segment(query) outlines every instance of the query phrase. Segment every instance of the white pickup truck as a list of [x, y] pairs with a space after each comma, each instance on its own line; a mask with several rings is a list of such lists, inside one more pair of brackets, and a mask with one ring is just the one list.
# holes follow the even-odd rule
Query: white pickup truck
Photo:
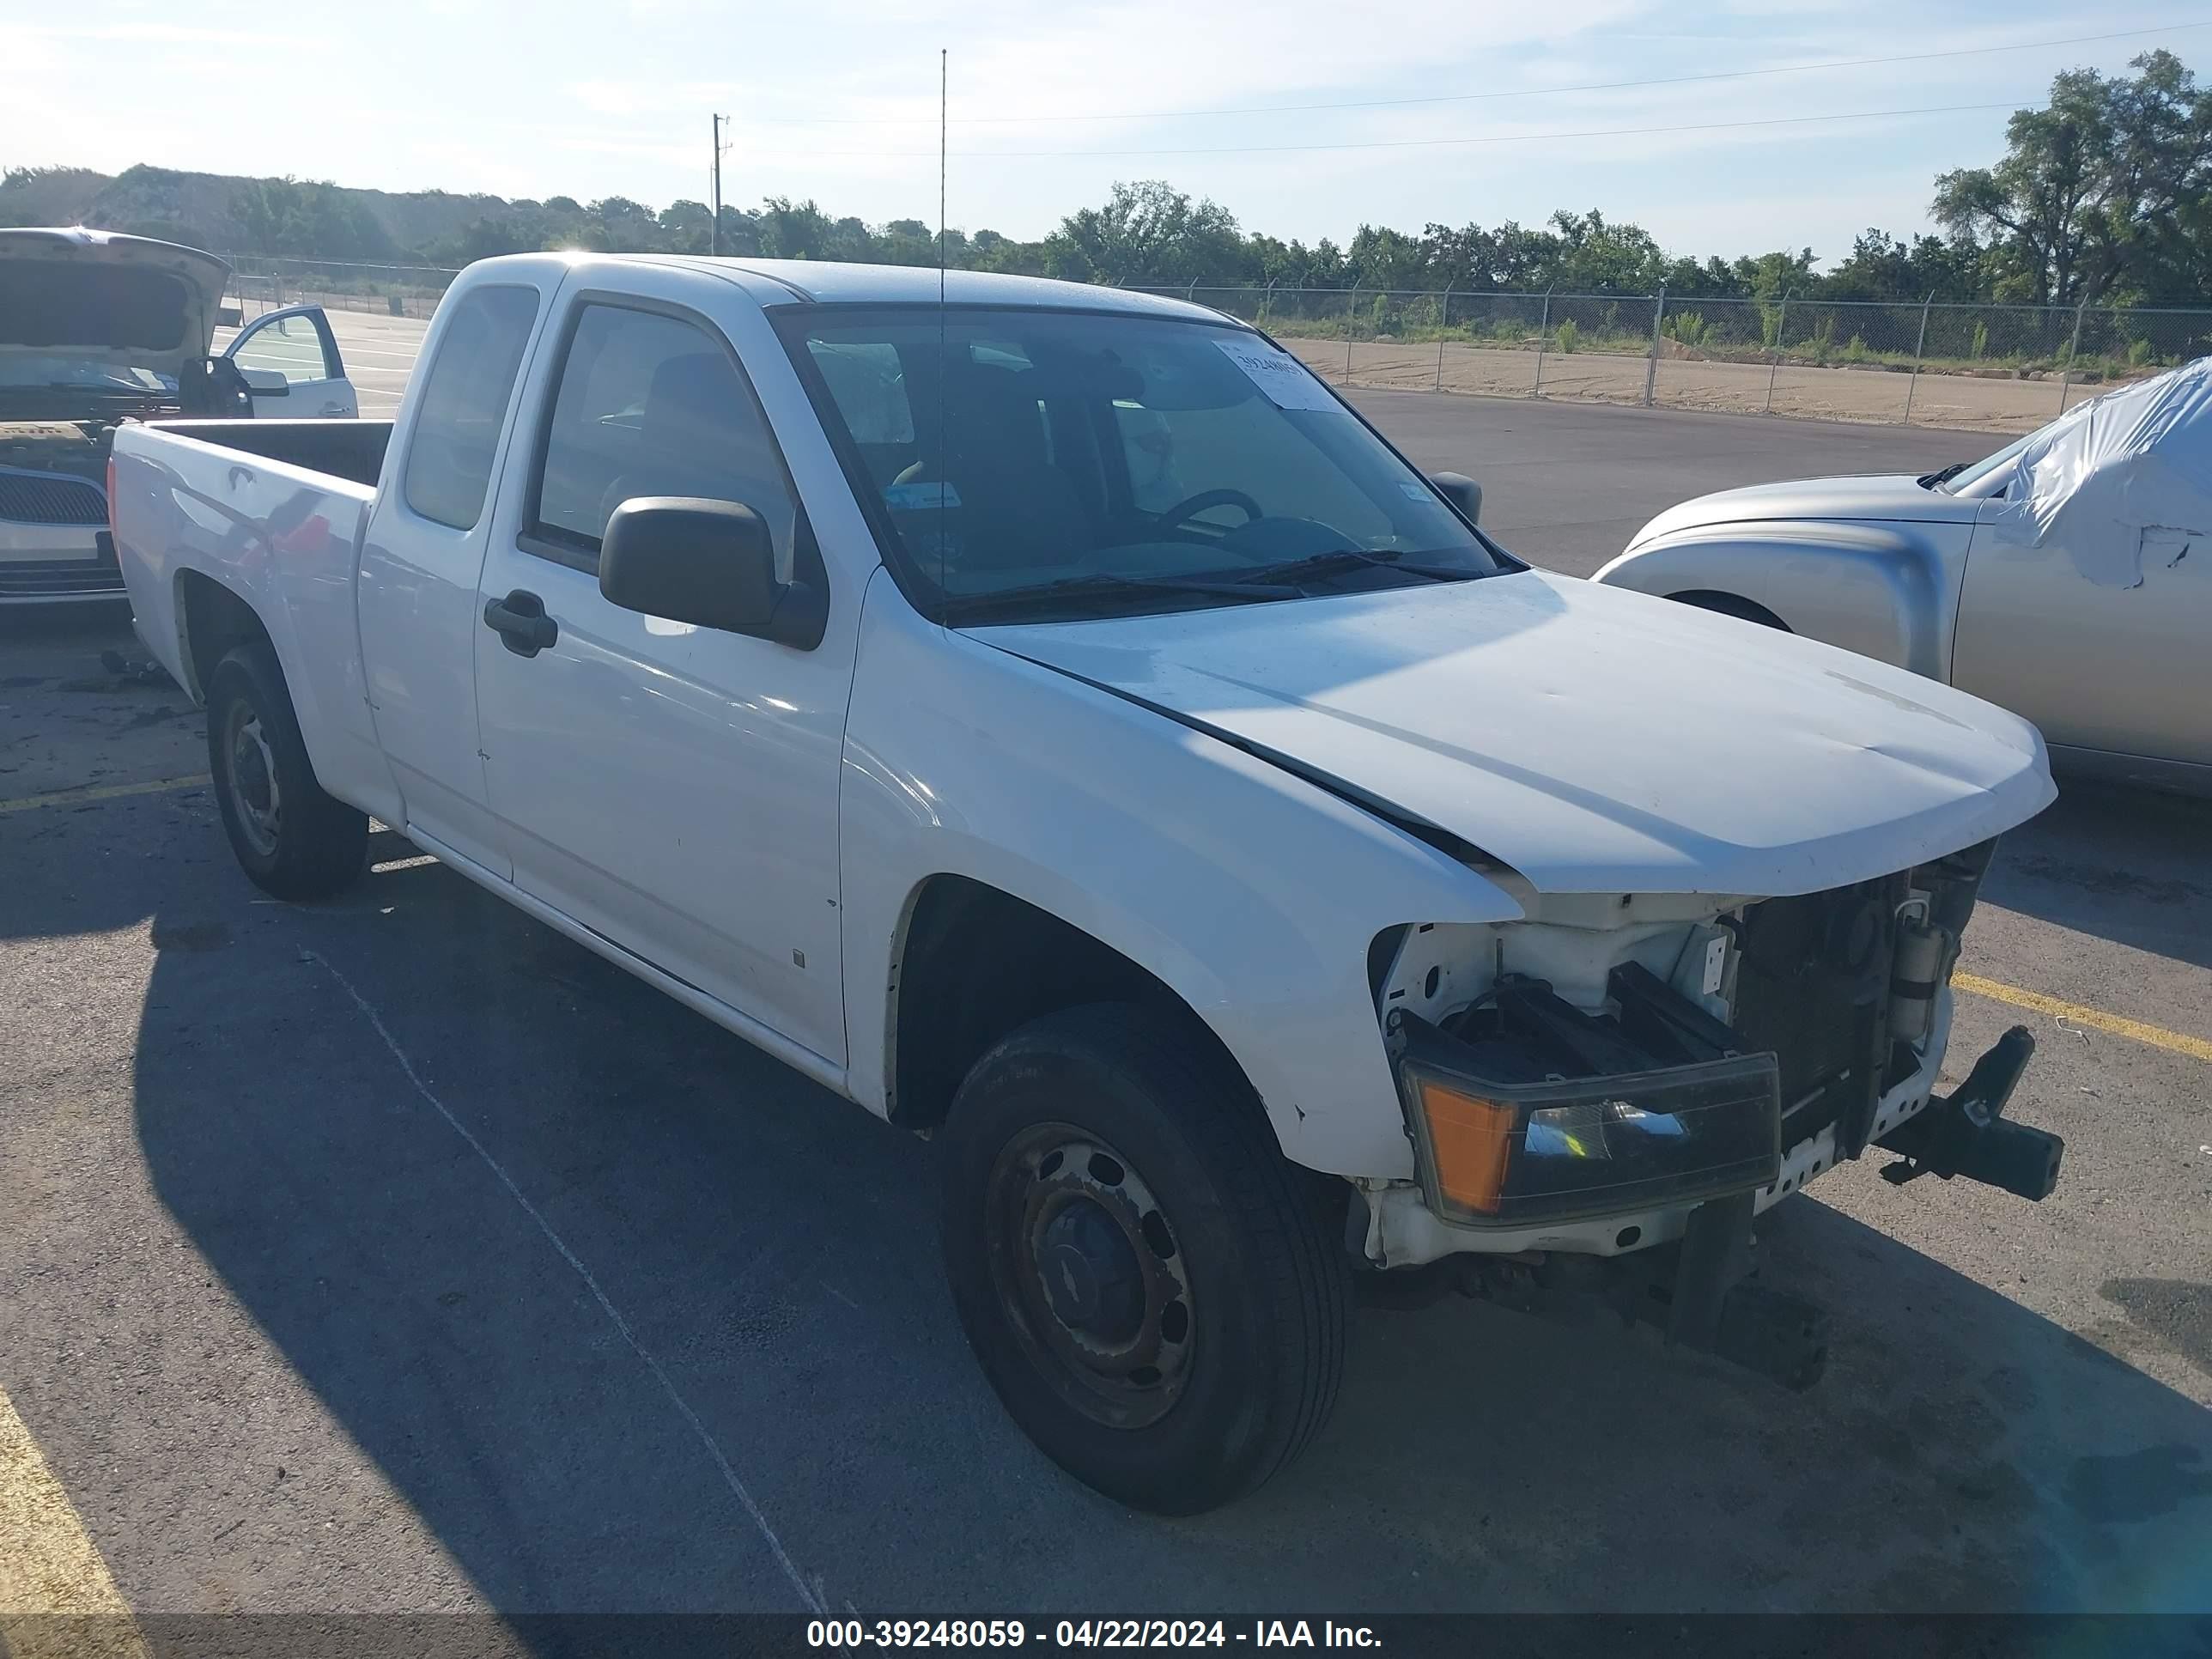
[[1690, 1344], [1802, 1383], [1819, 1368], [1818, 1319], [1744, 1276], [1753, 1215], [1838, 1162], [1886, 1146], [1893, 1176], [1965, 1175], [2040, 1198], [2057, 1176], [2057, 1141], [1999, 1116], [2032, 1042], [2008, 1036], [1951, 1097], [1936, 1097], [1960, 939], [1996, 838], [2053, 799], [2034, 729], [1972, 696], [1820, 644], [1523, 567], [1478, 532], [1469, 481], [1428, 478], [1263, 334], [1205, 308], [1096, 288], [956, 274], [872, 267], [547, 253], [477, 264], [441, 304], [397, 421], [127, 424], [116, 440], [112, 529], [145, 644], [204, 702], [221, 815], [247, 875], [275, 895], [311, 900], [357, 878], [371, 814], [471, 879], [858, 1103], [941, 1142], [943, 1249], [958, 1316], [1010, 1413], [1065, 1468], [1132, 1504], [1190, 1511], [1250, 1490], [1310, 1441], [1335, 1396], [1353, 1291], [1443, 1285], [1534, 1305], [1596, 1291]]

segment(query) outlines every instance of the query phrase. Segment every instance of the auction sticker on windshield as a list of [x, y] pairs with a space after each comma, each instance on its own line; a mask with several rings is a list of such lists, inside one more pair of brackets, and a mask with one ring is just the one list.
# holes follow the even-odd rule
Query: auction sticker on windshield
[[1261, 343], [1217, 339], [1214, 343], [1278, 407], [1288, 410], [1332, 410], [1339, 407], [1334, 398], [1295, 356]]

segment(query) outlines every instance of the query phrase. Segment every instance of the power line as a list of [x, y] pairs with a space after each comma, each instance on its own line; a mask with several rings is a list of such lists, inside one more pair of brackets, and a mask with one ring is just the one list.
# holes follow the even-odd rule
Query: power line
[[[1417, 106], [1680, 85], [1911, 63], [2095, 43], [2212, 27], [2212, 19], [2197, 21], [2008, 44], [1808, 63], [1762, 68], [1602, 82], [1388, 99], [1196, 109], [963, 118], [960, 125], [1040, 125], [1051, 123], [1152, 120]], [[878, 117], [823, 118], [778, 118], [781, 125], [921, 125], [926, 118]]]
[[[1434, 148], [1545, 142], [1573, 139], [1729, 131], [1827, 122], [2015, 109], [2035, 100], [2033, 97], [1985, 103], [1868, 111], [1722, 122], [1418, 139], [1189, 148], [1104, 149], [1049, 150], [975, 150], [958, 152], [963, 158], [981, 160], [1097, 157], [1115, 158]], [[806, 150], [774, 152], [784, 160], [819, 157], [864, 157], [910, 159], [921, 153], [910, 150]]]

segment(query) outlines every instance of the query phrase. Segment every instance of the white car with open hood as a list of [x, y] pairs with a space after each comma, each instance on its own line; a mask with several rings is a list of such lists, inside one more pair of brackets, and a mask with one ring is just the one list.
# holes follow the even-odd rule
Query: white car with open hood
[[354, 416], [359, 406], [321, 308], [303, 306], [264, 314], [240, 331], [219, 357], [209, 356], [229, 265], [209, 252], [149, 239], [82, 228], [0, 228], [0, 605], [120, 598], [124, 585], [109, 539], [106, 469], [112, 433], [121, 421], [181, 415]]
[[312, 898], [358, 878], [371, 813], [465, 875], [875, 1113], [939, 1140], [945, 1255], [958, 1316], [1012, 1415], [1064, 1468], [1131, 1504], [1187, 1511], [1249, 1491], [1308, 1442], [1331, 1407], [1358, 1285], [1446, 1286], [1541, 1306], [1597, 1292], [1693, 1345], [1802, 1385], [1820, 1368], [1819, 1311], [1744, 1279], [1754, 1215], [1838, 1162], [1883, 1147], [1896, 1176], [1964, 1175], [2039, 1199], [2057, 1176], [2057, 1141], [2000, 1115], [2032, 1042], [2010, 1035], [1939, 1098], [1954, 966], [1996, 838], [2053, 798], [2037, 732], [1973, 697], [1825, 646], [1525, 568], [1479, 532], [1468, 480], [1425, 477], [1297, 362], [1238, 321], [1168, 299], [1002, 276], [933, 271], [758, 262], [532, 254], [473, 265], [443, 301], [396, 422], [155, 422], [117, 440], [114, 532], [143, 640], [205, 705], [216, 796], [238, 860], [271, 893]]

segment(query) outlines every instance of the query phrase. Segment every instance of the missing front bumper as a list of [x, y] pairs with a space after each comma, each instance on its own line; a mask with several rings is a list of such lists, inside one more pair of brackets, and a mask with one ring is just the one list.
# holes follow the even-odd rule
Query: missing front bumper
[[[1759, 1194], [1741, 1191], [1709, 1199], [1679, 1216], [1678, 1231], [1654, 1248], [1638, 1249], [1625, 1230], [1620, 1243], [1626, 1254], [1603, 1256], [1555, 1249], [1449, 1255], [1419, 1267], [1367, 1274], [1369, 1299], [1402, 1306], [1455, 1291], [1534, 1314], [1562, 1312], [1595, 1303], [1662, 1332], [1668, 1345], [1707, 1352], [1796, 1390], [1812, 1386], [1823, 1372], [1828, 1345], [1827, 1317], [1818, 1304], [1753, 1279], [1753, 1225]], [[2002, 1117], [2035, 1046], [2032, 1032], [2015, 1026], [1978, 1059], [1964, 1084], [1880, 1138], [1876, 1144], [1903, 1157], [1883, 1175], [1898, 1185], [1927, 1174], [1970, 1179], [2038, 1201], [2055, 1188], [2063, 1151], [2060, 1138]]]
[[1946, 1181], [1960, 1177], [1993, 1186], [2033, 1201], [2040, 1201], [2055, 1189], [2063, 1153], [2063, 1140], [2055, 1134], [2006, 1120], [2002, 1115], [2036, 1046], [2029, 1029], [2014, 1025], [1978, 1060], [1961, 1087], [1877, 1139], [1876, 1146], [1900, 1155], [1900, 1161], [1883, 1169], [1884, 1180], [1900, 1186], [1929, 1173]]

